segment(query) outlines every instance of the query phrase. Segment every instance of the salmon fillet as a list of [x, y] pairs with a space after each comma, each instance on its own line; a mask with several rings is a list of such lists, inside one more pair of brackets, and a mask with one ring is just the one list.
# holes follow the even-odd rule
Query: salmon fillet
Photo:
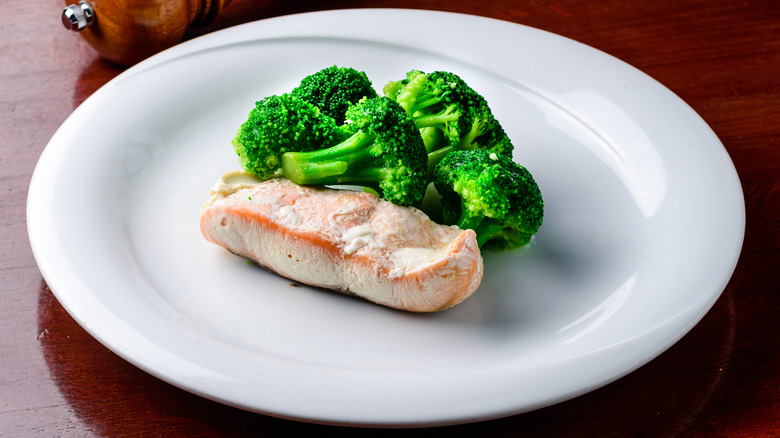
[[212, 189], [210, 198], [202, 208], [200, 219], [201, 232], [206, 239], [285, 277], [310, 285], [351, 294], [388, 307], [415, 312], [430, 312], [446, 309], [462, 301], [478, 288], [483, 272], [483, 263], [474, 231], [436, 224], [418, 209], [396, 205], [365, 192], [300, 186], [282, 178], [258, 182], [241, 172], [224, 175]]

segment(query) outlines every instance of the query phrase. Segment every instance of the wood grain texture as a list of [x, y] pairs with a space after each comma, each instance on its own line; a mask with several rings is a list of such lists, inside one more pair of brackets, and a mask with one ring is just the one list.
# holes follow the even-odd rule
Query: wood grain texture
[[[747, 210], [747, 227], [742, 256], [730, 283], [712, 310], [687, 336], [649, 364], [612, 384], [572, 400], [529, 413], [498, 420], [454, 427], [404, 431], [404, 435], [451, 435], [454, 431], [482, 436], [532, 436], [537, 437], [780, 436], [780, 327], [776, 316], [780, 310], [780, 75], [780, 1], [670, 1], [500, 1], [490, 2], [421, 0], [372, 2], [370, 6], [420, 8], [468, 13], [516, 22], [563, 35], [605, 51], [648, 73], [680, 96], [714, 129], [733, 159], [743, 185]], [[3, 4], [7, 19], [0, 31], [0, 256], [0, 436], [264, 436], [331, 432], [360, 437], [364, 430], [313, 425], [248, 413], [195, 396], [146, 374], [107, 350], [75, 323], [50, 292], [38, 271], [27, 241], [25, 214], [27, 185], [39, 155], [60, 124], [88, 96], [123, 70], [98, 56], [79, 36], [65, 31], [59, 22], [60, 0], [33, 0]], [[247, 21], [312, 10], [363, 7], [358, 1], [313, 1], [233, 0], [210, 26], [187, 30], [185, 39]], [[379, 430], [374, 435], [394, 435], [399, 431]]]

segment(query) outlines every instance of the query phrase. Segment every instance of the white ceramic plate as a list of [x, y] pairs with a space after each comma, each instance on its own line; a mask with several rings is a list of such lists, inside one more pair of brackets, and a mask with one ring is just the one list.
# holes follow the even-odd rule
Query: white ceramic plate
[[[676, 96], [643, 73], [599, 51], [555, 35], [516, 24], [456, 14], [397, 10], [346, 10], [281, 17], [230, 28], [175, 47], [126, 71], [95, 93], [68, 118], [45, 149], [31, 181], [28, 206], [29, 239], [45, 280], [71, 315], [108, 348], [157, 377], [202, 396], [252, 411], [320, 423], [406, 426], [452, 424], [511, 415], [565, 400], [611, 382], [649, 361], [682, 337], [710, 308], [724, 288], [738, 260], [744, 229], [744, 206], [739, 181], [727, 153], [706, 124]], [[515, 158], [535, 174], [546, 201], [546, 219], [531, 251], [485, 254], [485, 277], [478, 292], [462, 304], [441, 313], [420, 315], [395, 311], [333, 293], [302, 287], [252, 266], [201, 238], [198, 211], [220, 173], [239, 168], [229, 141], [258, 98], [290, 90], [305, 75], [335, 63], [364, 70], [378, 87], [412, 69], [454, 71], [485, 95], [516, 145]]]

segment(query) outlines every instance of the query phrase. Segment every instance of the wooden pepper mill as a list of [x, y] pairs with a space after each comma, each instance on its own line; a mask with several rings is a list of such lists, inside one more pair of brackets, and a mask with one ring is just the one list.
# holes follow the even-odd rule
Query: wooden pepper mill
[[191, 26], [206, 25], [220, 13], [229, 0], [99, 0], [81, 1], [77, 4], [69, 4], [73, 1], [66, 0], [62, 18], [64, 26], [71, 30], [80, 32], [83, 37], [102, 57], [121, 65], [128, 66], [138, 62], [181, 41], [187, 29]]

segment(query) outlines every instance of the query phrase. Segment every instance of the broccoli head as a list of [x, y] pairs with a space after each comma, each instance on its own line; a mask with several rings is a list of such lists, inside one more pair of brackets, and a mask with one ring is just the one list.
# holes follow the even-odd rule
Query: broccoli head
[[476, 232], [478, 243], [481, 247], [487, 243], [502, 249], [509, 249], [527, 245], [542, 224], [544, 205], [540, 190], [529, 171], [509, 158], [487, 150], [478, 149], [465, 151], [453, 151], [441, 160], [435, 169], [434, 185], [441, 196], [444, 222], [465, 229], [472, 229]]
[[366, 74], [353, 68], [345, 67], [331, 66], [303, 78], [299, 85], [291, 91], [292, 95], [307, 101], [316, 106], [324, 113], [335, 119], [338, 124], [342, 124], [348, 108], [364, 98], [375, 98], [377, 94]]
[[312, 104], [288, 94], [270, 96], [258, 101], [250, 113], [247, 120], [242, 124], [233, 140], [233, 145], [243, 169], [262, 178], [267, 178], [280, 175], [281, 155], [289, 151], [308, 151], [330, 146], [339, 142], [346, 138], [343, 128], [330, 117], [323, 114]]
[[458, 150], [486, 149], [511, 158], [513, 150], [513, 145], [500, 124], [493, 114], [485, 98], [474, 90], [461, 78], [454, 73], [443, 71], [435, 71], [427, 74], [418, 70], [409, 71], [404, 80], [387, 82], [383, 90], [385, 95], [397, 101], [411, 116], [415, 124], [420, 130], [429, 156], [428, 161], [429, 178], [433, 176], [433, 170], [438, 162], [451, 151]]
[[426, 152], [419, 132], [405, 111], [394, 100], [384, 97], [362, 100], [347, 111], [344, 128], [348, 136], [345, 140], [328, 148], [307, 152], [288, 152], [282, 155], [283, 175], [295, 183], [305, 185], [337, 185], [342, 184], [367, 186], [375, 189], [387, 200], [400, 205], [411, 205], [419, 203], [423, 198], [427, 186], [426, 171], [427, 161]]

